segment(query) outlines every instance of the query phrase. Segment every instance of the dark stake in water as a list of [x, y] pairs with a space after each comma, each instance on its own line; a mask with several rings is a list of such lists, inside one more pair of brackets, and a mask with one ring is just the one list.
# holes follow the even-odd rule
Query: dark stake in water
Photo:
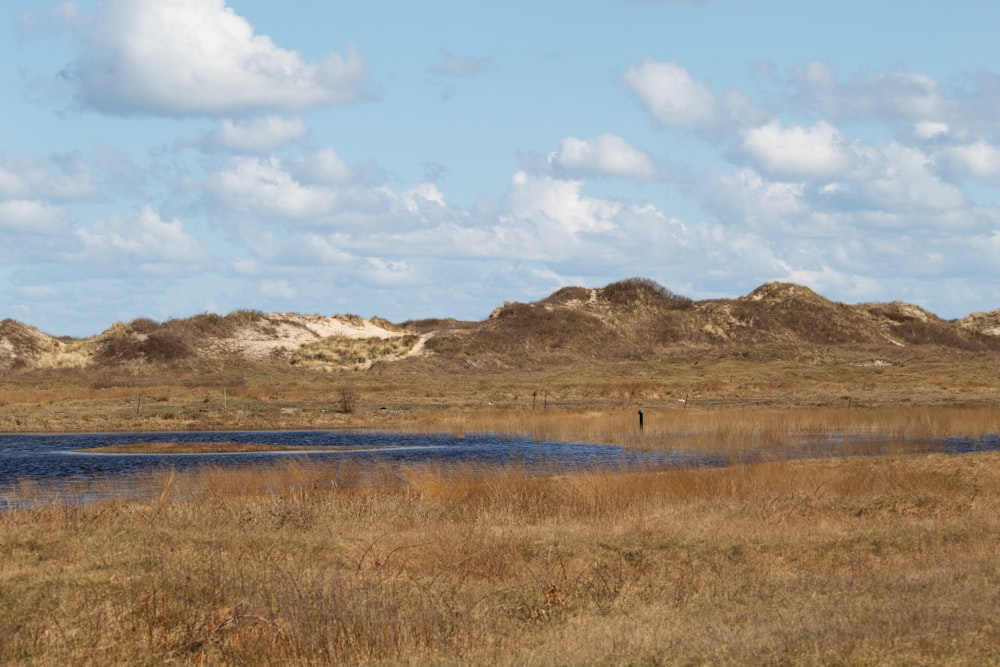
[[[167, 470], [187, 470], [207, 465], [222, 466], [262, 465], [290, 455], [303, 460], [347, 460], [395, 463], [448, 462], [503, 466], [516, 465], [547, 470], [616, 469], [639, 467], [660, 469], [682, 465], [721, 465], [765, 459], [766, 449], [759, 454], [745, 452], [737, 457], [663, 451], [638, 451], [615, 446], [542, 442], [529, 439], [503, 438], [487, 434], [465, 436], [334, 431], [269, 431], [265, 432], [211, 432], [64, 434], [60, 435], [0, 434], [0, 511], [11, 506], [11, 490], [25, 480], [58, 489], [72, 483]], [[193, 443], [245, 443], [296, 447], [294, 451], [279, 451], [197, 454], [137, 454], [87, 453], [88, 449], [140, 442]], [[864, 453], [877, 454], [886, 452], [889, 442], [868, 436], [864, 439], [830, 436], [781, 451], [784, 459]], [[975, 438], [956, 438], [908, 443], [908, 450], [959, 453], [1000, 449], [1000, 437], [994, 434]]]

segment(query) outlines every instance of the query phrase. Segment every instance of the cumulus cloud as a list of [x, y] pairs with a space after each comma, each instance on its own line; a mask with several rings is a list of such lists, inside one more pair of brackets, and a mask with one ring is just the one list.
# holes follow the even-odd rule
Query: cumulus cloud
[[771, 178], [766, 174], [750, 169], [742, 169], [733, 174], [706, 179], [700, 190], [702, 205], [722, 220], [737, 220], [753, 229], [782, 232], [803, 238], [836, 237], [851, 233], [871, 237], [881, 230], [916, 229], [931, 230], [978, 224], [961, 213], [968, 204], [959, 188], [941, 179], [935, 172], [933, 159], [922, 151], [896, 142], [881, 147], [857, 146], [857, 163], [838, 180], [829, 182], [822, 178], [799, 174], [800, 178]]
[[404, 260], [390, 260], [374, 257], [367, 257], [362, 265], [360, 271], [367, 281], [376, 285], [384, 287], [403, 287], [423, 282], [423, 278], [418, 268], [411, 262]]
[[231, 169], [217, 172], [207, 179], [206, 190], [224, 215], [244, 222], [247, 217], [277, 220], [297, 226], [357, 227], [372, 233], [375, 226], [384, 229], [400, 228], [412, 224], [433, 224], [449, 218], [454, 212], [445, 205], [443, 195], [433, 183], [421, 183], [401, 193], [384, 185], [372, 185], [354, 181], [349, 167], [341, 161], [332, 150], [324, 149], [310, 156], [287, 164], [275, 157], [265, 158], [242, 156], [233, 159]]
[[13, 200], [9, 201], [0, 201], [0, 230], [17, 233], [42, 234], [51, 234], [64, 231], [69, 225], [68, 215], [59, 207], [49, 204], [26, 200]]
[[941, 137], [946, 136], [950, 133], [950, 127], [948, 123], [937, 121], [921, 121], [914, 124], [913, 130], [916, 137], [922, 140], [929, 140]]
[[134, 264], [143, 272], [161, 274], [170, 272], [171, 265], [179, 272], [187, 265], [208, 260], [209, 254], [194, 237], [184, 230], [183, 224], [180, 220], [164, 221], [150, 206], [145, 206], [134, 217], [124, 218], [115, 217], [77, 230], [75, 235], [82, 246], [82, 250], [66, 257], [71, 260], [92, 262], [113, 271], [123, 263]]
[[781, 280], [806, 285], [821, 294], [840, 294], [842, 299], [865, 300], [874, 298], [881, 293], [882, 286], [879, 281], [867, 276], [848, 273], [826, 265], [821, 266], [818, 270], [811, 267], [796, 267], [786, 261], [782, 260], [778, 263], [784, 274], [776, 277]]
[[560, 142], [560, 150], [547, 156], [553, 166], [570, 174], [601, 176], [615, 176], [645, 181], [654, 179], [657, 174], [656, 166], [650, 156], [614, 134], [605, 134], [589, 140], [572, 137], [565, 138]]
[[108, 0], [101, 5], [84, 36], [82, 49], [77, 59], [68, 66], [65, 76], [71, 81], [81, 104], [112, 114], [184, 115], [188, 114], [233, 115], [258, 110], [298, 110], [355, 102], [365, 97], [366, 67], [361, 54], [351, 46], [345, 55], [332, 54], [317, 63], [305, 62], [299, 53], [278, 47], [268, 36], [255, 34], [253, 27], [222, 0]]
[[205, 136], [203, 144], [209, 147], [235, 152], [258, 153], [272, 151], [284, 145], [303, 141], [308, 137], [309, 129], [301, 119], [289, 119], [272, 115], [255, 117], [245, 120], [222, 119], [215, 130]]
[[742, 169], [734, 174], [721, 176], [707, 180], [701, 195], [704, 207], [715, 212], [719, 218], [725, 220], [734, 218], [753, 228], [778, 229], [785, 227], [789, 218], [796, 218], [801, 225], [806, 209], [804, 198], [805, 186], [800, 183], [769, 181], [754, 170]]
[[[750, 193], [771, 192], [778, 183], [793, 184], [800, 189], [799, 196], [809, 196], [800, 203], [814, 208], [813, 213], [836, 209], [842, 217], [861, 211], [884, 212], [883, 221], [901, 224], [900, 212], [910, 215], [919, 210], [935, 216], [940, 212], [962, 207], [966, 200], [957, 186], [942, 179], [933, 156], [918, 148], [894, 141], [884, 145], [874, 145], [845, 138], [837, 128], [822, 120], [809, 127], [785, 126], [775, 120], [765, 125], [748, 129], [742, 133], [742, 150], [755, 166], [754, 178], [744, 180], [743, 186], [756, 182], [756, 173], [773, 181], [764, 188], [730, 187], [728, 192], [742, 192], [741, 199]], [[990, 170], [992, 154], [979, 146], [969, 151], [944, 150], [941, 154], [954, 163], [982, 175]], [[772, 208], [766, 204], [761, 210], [767, 213]]]
[[882, 162], [867, 178], [859, 179], [856, 186], [867, 198], [872, 206], [889, 211], [911, 211], [915, 209], [945, 210], [961, 207], [966, 203], [961, 190], [954, 185], [943, 181], [932, 171], [933, 161], [928, 155], [918, 149], [894, 142], [881, 150]]
[[277, 158], [262, 159], [247, 157], [236, 158], [232, 169], [214, 174], [207, 183], [207, 190], [231, 210], [260, 216], [299, 219], [322, 218], [330, 213], [337, 199], [333, 192], [324, 188], [305, 185], [295, 180]]
[[841, 81], [831, 65], [825, 62], [814, 61], [794, 70], [790, 82], [796, 91], [799, 101], [833, 118], [849, 118], [893, 120], [904, 119], [919, 122], [942, 122], [955, 112], [955, 105], [942, 90], [936, 79], [923, 73], [909, 71], [901, 67], [889, 70], [870, 70], [856, 75], [847, 81]]
[[402, 205], [408, 212], [417, 216], [423, 223], [439, 217], [435, 214], [443, 211], [448, 207], [443, 194], [433, 182], [422, 182], [404, 192], [400, 198]]
[[746, 130], [743, 135], [743, 146], [746, 151], [766, 173], [780, 177], [799, 178], [833, 178], [841, 175], [851, 167], [850, 149], [846, 141], [836, 128], [826, 122], [818, 122], [810, 128], [795, 126], [785, 128], [779, 122], [775, 121], [766, 125]]
[[979, 140], [970, 144], [950, 147], [941, 151], [942, 158], [953, 168], [962, 173], [986, 180], [995, 180], [1000, 178], [1000, 149], [983, 140]]
[[89, 168], [83, 160], [75, 156], [54, 156], [45, 161], [33, 157], [4, 155], [0, 154], [0, 197], [10, 198], [55, 200], [62, 202], [95, 200], [99, 195], [98, 189], [95, 184]]
[[331, 186], [345, 183], [351, 180], [354, 175], [352, 168], [343, 160], [339, 156], [333, 148], [323, 148], [310, 155], [296, 160], [293, 166], [295, 176], [302, 182], [309, 184], [326, 185]]
[[694, 81], [687, 70], [673, 61], [661, 62], [647, 58], [639, 65], [630, 66], [623, 74], [625, 84], [657, 122], [667, 127], [690, 128], [711, 125], [717, 118], [717, 101], [706, 84]]
[[538, 177], [519, 171], [514, 175], [507, 199], [511, 217], [530, 221], [543, 228], [548, 228], [563, 234], [610, 232], [615, 228], [614, 218], [621, 209], [620, 205], [600, 199], [581, 195], [582, 182], [577, 180], [563, 180], [544, 176]]

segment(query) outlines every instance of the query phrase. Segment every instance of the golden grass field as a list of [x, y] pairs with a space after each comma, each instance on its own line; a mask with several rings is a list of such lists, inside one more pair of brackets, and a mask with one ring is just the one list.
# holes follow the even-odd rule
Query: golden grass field
[[[418, 359], [360, 373], [316, 373], [250, 365], [38, 372], [0, 377], [0, 431], [354, 428], [505, 435], [722, 453], [737, 461], [749, 450], [767, 453], [768, 462], [727, 467], [541, 474], [516, 468], [287, 463], [273, 468], [166, 474], [131, 481], [146, 500], [109, 500], [81, 506], [54, 505], [0, 513], [0, 664], [57, 665], [267, 664], [282, 665], [1000, 665], [1000, 452], [946, 456], [908, 452], [919, 438], [1000, 433], [1000, 393], [995, 355], [910, 356], [906, 364], [862, 366], [831, 353], [810, 362], [709, 357], [562, 368], [437, 370]], [[874, 458], [861, 447], [842, 459], [786, 460], [788, 444], [833, 432], [889, 436], [900, 453]], [[638, 409], [645, 412], [645, 430], [637, 430]]]

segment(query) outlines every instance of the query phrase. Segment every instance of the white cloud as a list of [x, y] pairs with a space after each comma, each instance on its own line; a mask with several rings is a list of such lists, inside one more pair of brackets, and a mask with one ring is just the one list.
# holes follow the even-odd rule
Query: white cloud
[[434, 183], [422, 182], [398, 194], [383, 188], [373, 190], [381, 195], [382, 209], [369, 212], [349, 209], [349, 201], [336, 215], [337, 219], [365, 214], [378, 224], [337, 226], [336, 231], [322, 234], [294, 231], [283, 238], [270, 233], [254, 234], [254, 251], [272, 261], [301, 262], [305, 259], [343, 264], [351, 257], [374, 258], [394, 264], [378, 264], [380, 274], [387, 271], [403, 274], [400, 261], [416, 272], [419, 259], [479, 259], [493, 261], [568, 261], [575, 258], [582, 261], [621, 265], [623, 251], [616, 243], [630, 247], [626, 255], [638, 256], [652, 243], [675, 249], [686, 232], [680, 222], [662, 215], [653, 205], [625, 205], [582, 194], [582, 182], [516, 172], [506, 195], [494, 205], [469, 211], [452, 207]]
[[917, 122], [943, 122], [954, 110], [954, 103], [941, 92], [939, 83], [932, 77], [900, 68], [889, 70], [871, 70], [857, 75], [847, 82], [841, 82], [829, 63], [814, 61], [794, 71], [791, 82], [798, 92], [799, 100], [834, 118], [846, 117], [868, 119], [911, 120]]
[[148, 206], [144, 206], [134, 218], [122, 219], [117, 217], [105, 222], [97, 222], [92, 227], [77, 229], [76, 234], [84, 249], [68, 259], [90, 261], [104, 265], [109, 270], [121, 269], [115, 263], [122, 262], [137, 263], [144, 272], [162, 273], [167, 265], [186, 265], [205, 261], [209, 255], [196, 239], [184, 230], [182, 222], [178, 220], [165, 221]]
[[[900, 213], [906, 212], [910, 224], [916, 224], [915, 211], [929, 214], [923, 221], [931, 223], [942, 212], [962, 207], [966, 202], [961, 190], [938, 175], [933, 157], [919, 149], [894, 141], [882, 146], [869, 145], [857, 140], [848, 140], [832, 125], [821, 121], [808, 128], [799, 126], [783, 127], [778, 121], [743, 132], [743, 149], [763, 174], [777, 180], [764, 188], [727, 188], [728, 192], [758, 193], [769, 192], [780, 182], [799, 184], [804, 187], [798, 194], [814, 193], [820, 197], [808, 203], [819, 207], [812, 216], [815, 221], [820, 211], [838, 211], [842, 217], [865, 211], [872, 215], [881, 215], [882, 223], [892, 227], [903, 223]], [[960, 162], [967, 168], [988, 171], [993, 157], [988, 151], [976, 149], [968, 152], [944, 152], [954, 162]], [[771, 205], [764, 205], [761, 210], [770, 211]]]
[[844, 174], [851, 166], [851, 150], [846, 141], [836, 128], [826, 122], [818, 122], [808, 129], [797, 125], [785, 129], [777, 120], [768, 124], [745, 131], [743, 135], [743, 147], [766, 173], [780, 177], [801, 178], [835, 178]]
[[295, 249], [295, 253], [300, 257], [308, 257], [325, 265], [341, 265], [351, 263], [355, 257], [343, 248], [348, 244], [346, 237], [339, 234], [333, 234], [323, 235], [311, 233], [303, 236], [301, 246]]
[[940, 91], [937, 81], [928, 75], [898, 69], [879, 73], [869, 81], [860, 82], [855, 86], [855, 90], [863, 90], [868, 94], [855, 98], [862, 110], [873, 112], [882, 111], [894, 115], [922, 120], [946, 117], [948, 104]]
[[606, 176], [616, 176], [641, 180], [653, 180], [656, 176], [656, 166], [648, 154], [634, 147], [623, 139], [613, 134], [605, 134], [590, 140], [568, 137], [561, 141], [559, 151], [549, 155], [549, 163], [571, 174]]
[[1000, 177], [1000, 149], [999, 149], [983, 140], [979, 140], [974, 143], [942, 149], [941, 154], [945, 161], [961, 172], [986, 180], [991, 180]]
[[839, 294], [841, 299], [849, 298], [859, 300], [873, 298], [881, 292], [881, 286], [878, 280], [866, 276], [847, 273], [836, 269], [830, 266], [824, 265], [818, 270], [814, 268], [797, 268], [783, 260], [778, 263], [785, 273], [776, 279], [804, 285], [809, 287], [820, 294]]
[[65, 202], [95, 200], [99, 193], [88, 167], [81, 159], [73, 156], [52, 156], [47, 162], [31, 157], [0, 155], [0, 197], [24, 199], [41, 199]]
[[446, 203], [443, 195], [432, 182], [420, 183], [400, 193], [384, 185], [369, 185], [353, 181], [351, 170], [330, 150], [324, 150], [287, 166], [276, 157], [267, 159], [243, 156], [234, 158], [230, 169], [218, 172], [207, 178], [206, 189], [223, 214], [245, 226], [248, 217], [258, 219], [275, 219], [294, 225], [357, 228], [366, 231], [400, 229], [415, 224], [425, 225], [441, 223], [456, 214]]
[[582, 196], [580, 192], [582, 185], [581, 181], [556, 179], [546, 176], [536, 177], [519, 170], [514, 176], [506, 201], [512, 218], [530, 221], [540, 228], [567, 235], [582, 233], [605, 233], [615, 230], [614, 218], [621, 211], [621, 206], [601, 199]]
[[263, 159], [243, 157], [234, 160], [235, 164], [233, 169], [215, 174], [208, 180], [207, 189], [219, 200], [232, 210], [267, 217], [276, 217], [298, 219], [320, 218], [330, 214], [336, 202], [336, 195], [328, 189], [304, 185], [296, 181], [277, 158]]
[[351, 180], [353, 176], [353, 171], [349, 165], [341, 159], [333, 149], [325, 148], [317, 151], [313, 154], [295, 161], [294, 166], [294, 174], [301, 181], [305, 183], [330, 186], [345, 183]]
[[63, 231], [68, 227], [69, 221], [67, 214], [60, 207], [34, 201], [22, 200], [12, 200], [10, 201], [0, 201], [0, 230], [19, 233], [42, 234], [49, 234]]
[[881, 164], [864, 178], [858, 179], [856, 186], [867, 199], [870, 205], [889, 211], [905, 212], [917, 209], [946, 210], [963, 206], [965, 201], [961, 191], [956, 186], [944, 182], [930, 170], [934, 161], [920, 150], [894, 142], [881, 150]]
[[278, 47], [268, 36], [255, 34], [252, 26], [221, 0], [108, 0], [99, 7], [78, 59], [68, 69], [81, 103], [107, 113], [167, 115], [201, 114], [216, 115], [239, 114], [255, 110], [299, 110], [357, 101], [365, 97], [366, 66], [360, 54], [352, 46], [345, 55], [332, 54], [316, 64], [303, 61], [301, 54]]
[[922, 121], [914, 124], [914, 134], [920, 139], [925, 140], [929, 140], [949, 135], [950, 127], [948, 123], [935, 121]]
[[652, 116], [661, 124], [668, 127], [690, 128], [707, 126], [715, 122], [717, 114], [715, 98], [707, 86], [692, 79], [688, 71], [673, 61], [661, 62], [646, 58], [641, 65], [629, 67], [623, 74], [624, 82]]
[[783, 228], [789, 218], [796, 218], [800, 223], [807, 210], [804, 203], [805, 186], [799, 183], [769, 181], [753, 170], [743, 169], [732, 175], [720, 177], [713, 182], [706, 182], [702, 197], [707, 208], [718, 211], [718, 218], [725, 220], [735, 218], [753, 227], [770, 228]]
[[406, 210], [412, 213], [419, 213], [427, 208], [429, 205], [435, 207], [445, 207], [446, 204], [443, 193], [437, 188], [436, 184], [429, 182], [424, 182], [417, 185], [403, 193], [401, 200]]
[[363, 276], [370, 282], [376, 285], [385, 287], [406, 286], [417, 284], [423, 281], [420, 271], [408, 261], [402, 260], [387, 260], [369, 256], [365, 261], [360, 270]]
[[263, 116], [241, 121], [239, 120], [223, 119], [217, 129], [205, 136], [204, 142], [209, 146], [235, 152], [260, 153], [274, 150], [286, 144], [304, 141], [308, 137], [309, 129], [301, 119], [288, 119], [278, 116]]

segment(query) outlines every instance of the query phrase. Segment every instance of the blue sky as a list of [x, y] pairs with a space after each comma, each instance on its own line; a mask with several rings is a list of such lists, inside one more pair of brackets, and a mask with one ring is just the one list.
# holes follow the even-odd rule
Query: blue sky
[[851, 303], [904, 299], [948, 319], [1000, 308], [1000, 65], [992, 55], [1000, 4], [993, 2], [803, 2], [787, 0], [597, 0], [565, 2], [150, 0], [12, 1], [0, 13], [0, 313], [58, 335], [86, 336], [135, 317], [167, 318], [240, 309], [377, 316], [396, 321], [425, 317], [484, 318], [505, 300], [534, 301], [565, 285], [599, 286], [630, 276], [648, 277], [690, 298], [738, 297], [773, 279], [804, 284], [830, 299]]

